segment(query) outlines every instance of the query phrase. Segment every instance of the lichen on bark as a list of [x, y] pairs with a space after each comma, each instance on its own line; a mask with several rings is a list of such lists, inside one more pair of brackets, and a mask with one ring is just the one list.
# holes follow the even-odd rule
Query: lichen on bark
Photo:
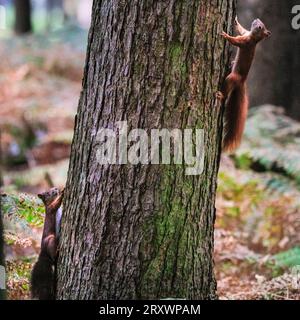
[[[171, 297], [197, 299], [215, 299], [216, 284], [213, 271], [213, 233], [215, 214], [215, 198], [222, 132], [222, 110], [216, 103], [214, 96], [225, 76], [229, 60], [228, 48], [219, 35], [223, 28], [232, 24], [234, 17], [234, 1], [204, 0], [140, 1], [95, 1], [94, 4], [82, 93], [79, 103], [64, 202], [64, 210], [58, 267], [58, 299], [107, 299], [162, 298]], [[101, 128], [114, 128], [117, 121], [128, 120], [128, 128], [142, 128], [146, 130], [166, 128], [170, 129], [200, 128], [204, 130], [205, 157], [203, 174], [196, 176], [185, 176], [185, 165], [99, 165], [96, 158], [97, 146], [96, 136]]]

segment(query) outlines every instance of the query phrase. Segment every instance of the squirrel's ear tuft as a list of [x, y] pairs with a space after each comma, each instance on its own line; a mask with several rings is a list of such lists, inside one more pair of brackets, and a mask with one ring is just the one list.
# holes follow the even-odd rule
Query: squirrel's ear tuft
[[38, 198], [40, 198], [44, 203], [45, 199], [45, 193], [39, 193], [41, 194], [37, 194]]

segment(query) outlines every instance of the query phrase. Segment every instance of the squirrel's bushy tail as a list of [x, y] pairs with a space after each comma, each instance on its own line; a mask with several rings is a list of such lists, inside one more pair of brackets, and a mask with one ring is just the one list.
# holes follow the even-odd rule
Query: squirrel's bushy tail
[[223, 151], [232, 151], [236, 149], [239, 145], [241, 141], [244, 129], [248, 111], [248, 99], [245, 82], [237, 86], [232, 92], [228, 98], [225, 109], [225, 122], [223, 144]]
[[34, 266], [31, 275], [31, 295], [33, 299], [44, 300], [52, 300], [55, 298], [54, 287], [54, 266], [52, 261], [50, 257], [42, 252], [39, 257], [38, 260]]

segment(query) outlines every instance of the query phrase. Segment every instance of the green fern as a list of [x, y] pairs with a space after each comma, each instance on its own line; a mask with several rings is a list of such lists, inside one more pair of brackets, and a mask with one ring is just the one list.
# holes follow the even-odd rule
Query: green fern
[[237, 164], [241, 164], [241, 166], [250, 166], [248, 162], [256, 163], [266, 171], [273, 171], [278, 172], [296, 182], [300, 189], [300, 137], [300, 123], [289, 118], [283, 114], [283, 109], [269, 105], [265, 105], [251, 109], [249, 113], [242, 146], [238, 150], [235, 156]]
[[299, 266], [300, 264], [300, 247], [296, 247], [291, 249], [277, 254], [273, 256], [274, 259], [277, 265], [281, 267], [292, 267]]

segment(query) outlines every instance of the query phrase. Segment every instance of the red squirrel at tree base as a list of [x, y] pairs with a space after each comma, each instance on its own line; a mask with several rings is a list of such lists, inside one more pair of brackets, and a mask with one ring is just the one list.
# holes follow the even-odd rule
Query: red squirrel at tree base
[[240, 144], [244, 129], [248, 111], [248, 97], [246, 85], [246, 81], [255, 53], [257, 43], [271, 35], [271, 32], [267, 30], [261, 20], [257, 19], [253, 21], [250, 32], [241, 26], [236, 17], [235, 22], [237, 31], [240, 35], [233, 37], [224, 32], [221, 35], [233, 45], [238, 47], [236, 56], [231, 73], [227, 77], [222, 87], [221, 91], [217, 92], [216, 96], [220, 101], [225, 102], [225, 122], [223, 144], [223, 151], [234, 151]]
[[61, 217], [61, 205], [63, 197], [63, 189], [62, 191], [57, 188], [53, 188], [37, 196], [43, 201], [46, 210], [44, 226], [41, 243], [41, 250], [37, 261], [33, 268], [31, 275], [31, 295], [33, 299], [44, 300], [51, 300], [55, 299], [55, 272], [57, 256], [57, 249]]

